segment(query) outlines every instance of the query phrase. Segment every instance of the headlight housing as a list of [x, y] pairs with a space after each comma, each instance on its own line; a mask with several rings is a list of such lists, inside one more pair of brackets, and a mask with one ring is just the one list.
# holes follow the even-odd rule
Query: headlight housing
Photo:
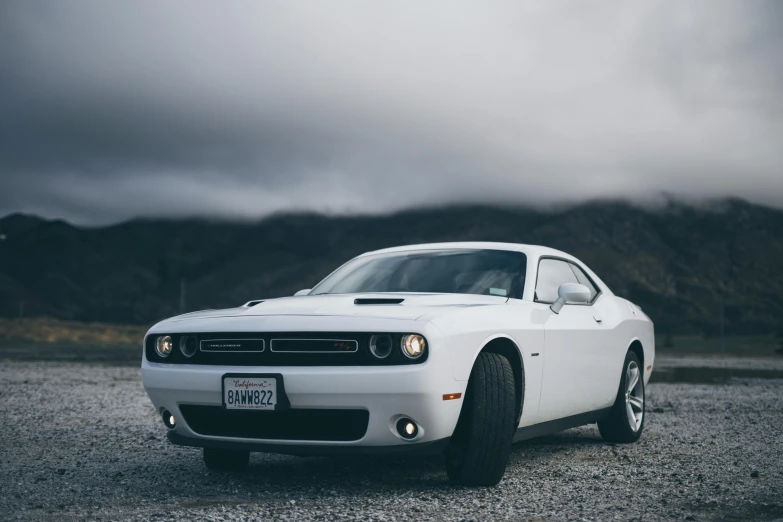
[[416, 334], [409, 334], [402, 337], [401, 342], [401, 348], [404, 355], [411, 359], [417, 359], [425, 353], [427, 343], [423, 336]]
[[161, 357], [166, 357], [170, 355], [173, 349], [173, 341], [171, 336], [166, 335], [164, 336], [158, 336], [155, 343], [155, 347], [157, 354]]
[[391, 335], [385, 334], [379, 334], [371, 336], [369, 343], [371, 353], [378, 359], [385, 359], [391, 354], [394, 342]]
[[[172, 333], [158, 332], [147, 334], [144, 343], [145, 359], [153, 363], [239, 366], [375, 366], [416, 365], [427, 362], [429, 355], [429, 339], [420, 333], [406, 332], [364, 332], [260, 332]], [[280, 340], [304, 342], [295, 344], [301, 348], [298, 352], [272, 349], [273, 344]], [[212, 349], [210, 342], [215, 340], [230, 343], [236, 340], [244, 349], [232, 348], [227, 344], [220, 349]], [[326, 343], [325, 349], [318, 351], [308, 351], [306, 343], [314, 340]], [[334, 356], [330, 351], [339, 351], [342, 355]], [[353, 350], [342, 349], [349, 344]]]
[[180, 348], [181, 353], [185, 356], [189, 358], [193, 357], [198, 349], [199, 344], [197, 338], [191, 335], [181, 337], [179, 342]]

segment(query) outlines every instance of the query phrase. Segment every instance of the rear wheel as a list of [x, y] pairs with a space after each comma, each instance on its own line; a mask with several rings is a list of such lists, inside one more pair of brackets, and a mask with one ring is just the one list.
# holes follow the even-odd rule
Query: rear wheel
[[203, 459], [204, 463], [208, 469], [216, 471], [240, 471], [245, 469], [248, 465], [250, 452], [239, 450], [230, 450], [210, 448], [203, 448]]
[[515, 388], [514, 373], [508, 360], [500, 354], [481, 352], [472, 370], [461, 414], [445, 456], [448, 476], [452, 483], [473, 486], [492, 486], [498, 484], [503, 477], [509, 457], [516, 419]]
[[641, 364], [636, 354], [629, 351], [625, 358], [622, 375], [616, 400], [608, 417], [598, 423], [598, 428], [604, 440], [612, 442], [626, 443], [638, 441], [644, 428], [645, 406], [645, 394], [643, 374]]

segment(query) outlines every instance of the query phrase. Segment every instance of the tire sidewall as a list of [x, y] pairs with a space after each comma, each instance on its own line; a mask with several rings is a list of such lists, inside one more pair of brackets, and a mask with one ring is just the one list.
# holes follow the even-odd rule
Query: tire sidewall
[[[644, 429], [647, 417], [646, 410], [646, 389], [642, 364], [635, 352], [629, 351], [626, 356], [623, 366], [621, 381], [615, 406], [618, 412], [622, 412], [626, 432], [629, 439], [638, 440]], [[642, 398], [642, 410], [643, 414], [641, 423], [638, 430], [634, 431], [631, 427], [628, 419], [625, 401], [625, 393], [627, 386], [627, 382], [628, 368], [631, 362], [635, 362], [639, 370], [639, 378], [641, 382]]]
[[510, 362], [503, 355], [492, 353], [481, 353], [474, 365], [466, 392], [465, 402], [450, 445], [445, 454], [447, 471], [450, 479], [454, 483], [471, 486], [494, 486], [502, 479], [510, 453], [516, 415], [515, 398], [515, 380]]

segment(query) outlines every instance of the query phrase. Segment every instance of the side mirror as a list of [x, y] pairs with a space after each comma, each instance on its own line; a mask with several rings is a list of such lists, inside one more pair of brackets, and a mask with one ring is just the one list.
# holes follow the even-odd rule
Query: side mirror
[[296, 296], [303, 296], [308, 295], [311, 289], [303, 289], [298, 291], [293, 295]]
[[558, 299], [549, 307], [553, 312], [558, 314], [564, 305], [568, 303], [589, 303], [591, 296], [590, 290], [584, 285], [577, 283], [564, 283], [558, 289]]

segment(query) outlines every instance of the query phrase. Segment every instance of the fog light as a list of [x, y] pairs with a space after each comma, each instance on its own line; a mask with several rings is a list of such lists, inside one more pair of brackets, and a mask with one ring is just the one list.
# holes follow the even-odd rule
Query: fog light
[[415, 438], [418, 434], [419, 430], [415, 422], [408, 418], [400, 418], [396, 424], [396, 428], [400, 436], [405, 439], [409, 440]]
[[421, 335], [413, 334], [402, 336], [401, 345], [403, 354], [412, 359], [417, 359], [425, 352], [426, 346], [426, 340]]
[[176, 425], [176, 420], [174, 416], [167, 410], [163, 410], [161, 414], [163, 421], [167, 428], [174, 429]]
[[156, 340], [156, 346], [155, 344], [157, 354], [162, 357], [166, 357], [172, 352], [173, 346], [173, 342], [171, 336], [159, 336]]

